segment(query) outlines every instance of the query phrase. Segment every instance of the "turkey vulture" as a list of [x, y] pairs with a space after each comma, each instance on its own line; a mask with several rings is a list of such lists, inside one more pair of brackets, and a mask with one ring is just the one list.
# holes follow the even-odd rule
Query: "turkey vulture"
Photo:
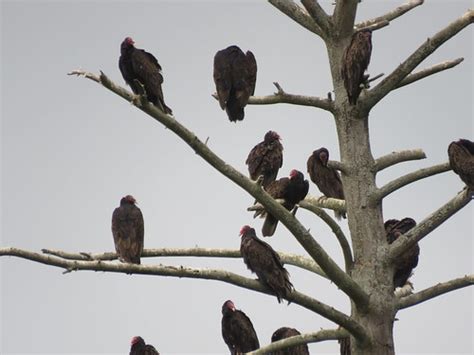
[[262, 174], [263, 178], [263, 182], [262, 185], [265, 189], [270, 183], [276, 179], [279, 169], [282, 165], [283, 161], [283, 147], [280, 141], [280, 137], [275, 131], [268, 131], [265, 135], [263, 141], [254, 146], [254, 147], [250, 152], [246, 161], [251, 179], [256, 181]]
[[[337, 170], [332, 168], [327, 165], [329, 158], [329, 153], [327, 149], [323, 147], [313, 152], [307, 162], [307, 170], [311, 179], [317, 186], [320, 191], [327, 197], [345, 200], [342, 182], [339, 174]], [[334, 211], [335, 215], [337, 219], [346, 218], [345, 212]]]
[[134, 197], [129, 194], [121, 199], [120, 206], [115, 209], [112, 216], [112, 230], [116, 251], [119, 255], [119, 259], [123, 262], [138, 264], [140, 264], [140, 257], [143, 250], [144, 238], [144, 222], [142, 214], [139, 208], [135, 205], [136, 201]]
[[466, 139], [461, 139], [456, 142], [450, 143], [448, 150], [449, 162], [452, 169], [455, 173], [459, 175], [462, 181], [472, 190], [474, 190], [474, 142]]
[[282, 298], [286, 298], [291, 293], [293, 286], [289, 279], [289, 275], [286, 269], [284, 268], [279, 256], [271, 246], [257, 237], [254, 229], [247, 225], [241, 228], [240, 232], [241, 240], [240, 251], [247, 268], [258, 275], [258, 280], [276, 295], [280, 304]]
[[250, 320], [244, 312], [236, 309], [234, 304], [231, 300], [227, 300], [222, 307], [222, 315], [223, 315], [221, 324], [222, 328], [222, 336], [232, 355], [244, 353], [258, 349], [260, 347], [256, 332]]
[[362, 89], [361, 86], [366, 79], [363, 75], [369, 64], [372, 50], [372, 41], [371, 43], [372, 31], [369, 29], [362, 29], [362, 30], [355, 32], [352, 37], [351, 42], [345, 51], [343, 57], [341, 73], [350, 104], [355, 105]]
[[226, 110], [229, 120], [234, 122], [244, 119], [244, 108], [247, 104], [250, 96], [254, 95], [257, 71], [257, 64], [254, 56], [252, 52], [248, 50], [245, 55], [238, 46], [233, 45], [217, 52], [214, 58], [214, 68], [213, 75], [220, 107]]
[[139, 336], [136, 336], [132, 338], [131, 343], [131, 347], [129, 355], [159, 355], [159, 353], [152, 345], [146, 344], [143, 338]]
[[[272, 182], [267, 186], [266, 191], [275, 199], [284, 199], [283, 206], [288, 210], [292, 210], [298, 202], [304, 199], [308, 193], [309, 187], [308, 181], [304, 179], [304, 175], [300, 171], [293, 169], [290, 173], [290, 177], [281, 178]], [[266, 217], [262, 229], [262, 235], [265, 237], [273, 235], [276, 229], [279, 220], [267, 212]]]
[[[309, 350], [307, 344], [302, 344], [281, 350], [275, 351], [270, 353], [270, 355], [310, 355]], [[273, 342], [301, 334], [299, 331], [293, 328], [285, 327], [281, 327], [274, 332], [271, 338], [272, 343]]]
[[[398, 259], [395, 264], [395, 273], [393, 278], [394, 288], [403, 287], [406, 283], [411, 274], [413, 269], [417, 266], [420, 249], [418, 243], [416, 243], [401, 256]], [[394, 242], [400, 235], [404, 234], [414, 227], [416, 223], [413, 219], [408, 217], [401, 220], [401, 221], [394, 219], [387, 220], [384, 224], [384, 226], [386, 233], [387, 242], [390, 244]]]
[[134, 42], [132, 38], [128, 37], [121, 43], [121, 55], [119, 59], [119, 68], [125, 81], [132, 89], [135, 94], [141, 94], [143, 91], [142, 87], [143, 85], [148, 100], [167, 114], [172, 114], [172, 111], [165, 103], [162, 89], [163, 77], [161, 73], [162, 68], [154, 56], [142, 49], [138, 49], [134, 46]]

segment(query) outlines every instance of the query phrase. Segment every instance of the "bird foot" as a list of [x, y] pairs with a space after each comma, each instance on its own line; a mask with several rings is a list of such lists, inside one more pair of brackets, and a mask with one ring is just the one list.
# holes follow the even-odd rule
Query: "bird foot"
[[130, 100], [131, 105], [135, 106], [139, 106], [139, 105], [141, 102], [141, 95], [133, 95], [133, 97], [131, 101]]

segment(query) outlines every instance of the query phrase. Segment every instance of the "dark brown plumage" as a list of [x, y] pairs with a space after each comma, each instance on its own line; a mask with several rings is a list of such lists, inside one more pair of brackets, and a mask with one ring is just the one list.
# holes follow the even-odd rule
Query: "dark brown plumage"
[[159, 355], [159, 353], [152, 345], [146, 344], [145, 343], [144, 339], [139, 336], [136, 336], [132, 338], [131, 343], [131, 347], [129, 355]]
[[268, 131], [265, 135], [263, 141], [254, 146], [254, 147], [250, 152], [247, 158], [246, 163], [248, 166], [249, 173], [252, 180], [257, 180], [259, 176], [263, 176], [262, 186], [266, 188], [270, 183], [276, 179], [279, 170], [283, 162], [283, 147], [280, 141], [280, 137], [275, 131]]
[[135, 94], [140, 94], [144, 91], [139, 84], [143, 85], [148, 100], [166, 113], [172, 114], [172, 111], [165, 103], [162, 89], [163, 77], [161, 73], [162, 68], [154, 56], [142, 49], [135, 48], [133, 40], [128, 36], [121, 44], [121, 55], [119, 59], [119, 68], [125, 81], [132, 89]]
[[286, 269], [284, 268], [279, 256], [271, 246], [257, 237], [254, 229], [247, 225], [240, 230], [241, 240], [240, 251], [247, 268], [253, 272], [258, 276], [258, 280], [276, 295], [279, 303], [291, 293], [293, 286], [289, 279], [289, 275]]
[[[310, 355], [309, 350], [307, 344], [302, 344], [304, 345], [299, 345], [284, 349], [285, 350], [280, 350], [269, 353], [271, 355]], [[301, 334], [299, 331], [293, 328], [285, 327], [281, 327], [274, 332], [271, 338], [271, 342], [273, 342]]]
[[223, 339], [227, 345], [232, 355], [244, 353], [258, 349], [260, 347], [257, 335], [252, 323], [245, 313], [236, 309], [234, 304], [231, 300], [227, 300], [222, 307], [222, 316], [223, 314], [221, 325]]
[[[395, 271], [393, 279], [394, 289], [398, 287], [403, 287], [406, 283], [411, 275], [413, 269], [417, 266], [420, 250], [418, 243], [417, 243], [408, 250], [401, 256], [397, 260], [395, 264]], [[411, 218], [408, 217], [401, 220], [391, 219], [386, 221], [384, 225], [386, 233], [386, 237], [389, 244], [393, 243], [400, 235], [404, 234], [417, 225], [416, 222]]]
[[[314, 151], [307, 161], [307, 170], [311, 179], [317, 186], [320, 191], [327, 197], [345, 200], [342, 182], [338, 171], [332, 168], [327, 165], [329, 158], [329, 151], [323, 147]], [[335, 215], [337, 219], [346, 218], [346, 213], [335, 211]]]
[[451, 142], [448, 148], [449, 163], [452, 169], [471, 190], [474, 190], [474, 142], [466, 139], [461, 139], [455, 142]]
[[350, 337], [346, 337], [338, 340], [340, 347], [340, 355], [351, 355], [351, 351], [350, 346], [351, 345], [350, 341]]
[[226, 110], [228, 117], [230, 121], [236, 121], [243, 120], [244, 116], [244, 107], [247, 105], [249, 97], [253, 95], [255, 90], [257, 71], [257, 65], [253, 52], [247, 51], [245, 55], [242, 50], [237, 46], [233, 45], [217, 52], [214, 58], [214, 68], [213, 75], [220, 107]]
[[143, 250], [144, 240], [144, 222], [142, 214], [139, 208], [135, 206], [136, 201], [130, 194], [121, 199], [120, 206], [115, 209], [112, 216], [112, 230], [116, 251], [119, 255], [119, 259], [123, 262], [140, 264], [140, 257]]
[[[292, 210], [298, 202], [304, 199], [308, 193], [309, 187], [308, 181], [304, 179], [304, 175], [299, 171], [294, 169], [290, 173], [290, 177], [281, 178], [272, 182], [267, 186], [266, 191], [275, 199], [284, 199], [283, 206], [288, 210]], [[272, 236], [277, 228], [278, 220], [270, 214], [263, 212], [262, 216], [266, 215], [262, 230], [262, 235], [265, 237]]]
[[361, 86], [366, 79], [364, 76], [364, 72], [369, 66], [372, 49], [372, 43], [371, 41], [372, 31], [368, 29], [364, 29], [354, 33], [352, 37], [351, 42], [344, 52], [341, 73], [350, 104], [355, 105], [362, 89]]

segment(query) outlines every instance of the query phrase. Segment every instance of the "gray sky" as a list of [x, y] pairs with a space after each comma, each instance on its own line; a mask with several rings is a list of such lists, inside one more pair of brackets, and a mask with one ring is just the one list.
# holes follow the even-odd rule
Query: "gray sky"
[[[325, 111], [287, 105], [247, 106], [245, 121], [233, 125], [213, 98], [212, 62], [215, 52], [232, 44], [254, 51], [259, 66], [256, 95], [273, 94], [277, 80], [287, 92], [323, 96], [332, 90], [326, 53], [322, 41], [263, 1], [188, 1], [31, 1], [1, 1], [2, 119], [2, 246], [14, 246], [38, 251], [43, 248], [98, 252], [114, 250], [109, 220], [122, 195], [134, 194], [145, 217], [145, 247], [202, 247], [239, 248], [239, 227], [249, 223], [259, 231], [262, 224], [245, 211], [253, 199], [206, 164], [174, 134], [126, 102], [93, 82], [65, 75], [76, 67], [95, 72], [102, 70], [115, 82], [125, 86], [117, 66], [121, 41], [128, 35], [134, 38], [137, 46], [155, 54], [163, 68], [165, 98], [178, 120], [192, 130], [227, 162], [246, 174], [245, 160], [250, 149], [271, 129], [281, 133], [285, 150], [282, 177], [294, 168], [306, 172], [306, 161], [312, 150], [326, 145], [333, 160], [339, 157], [334, 122]], [[307, 332], [336, 327], [331, 322], [296, 305], [277, 304], [276, 298], [212, 281], [87, 272], [62, 274], [62, 270], [15, 258], [1, 258], [1, 322], [0, 353], [12, 353], [128, 353], [130, 337], [140, 335], [163, 353], [226, 353], [220, 330], [221, 304], [229, 298], [252, 319], [262, 345], [268, 343], [274, 330], [285, 325]], [[371, 114], [372, 149], [375, 157], [400, 149], [423, 148], [429, 159], [389, 168], [378, 176], [378, 186], [400, 175], [447, 160], [447, 144], [460, 137], [473, 138], [473, 34], [471, 26], [441, 48], [419, 68], [449, 59], [466, 58], [460, 66], [399, 90], [386, 97]], [[400, 312], [394, 329], [397, 353], [473, 353], [473, 288], [467, 288]], [[389, 73], [425, 39], [465, 12], [473, 1], [430, 1], [374, 34], [370, 74]], [[473, 272], [473, 208], [469, 205], [421, 242], [420, 262], [412, 279], [417, 290]], [[384, 218], [414, 217], [418, 222], [461, 190], [464, 184], [451, 172], [418, 182], [389, 196], [384, 203]], [[334, 285], [321, 278], [288, 266], [294, 287], [348, 313], [349, 301]], [[300, 209], [297, 216], [341, 266], [343, 256], [329, 228], [308, 212]], [[253, 278], [241, 260], [218, 260], [162, 258], [143, 262], [228, 269]], [[404, 1], [363, 1], [359, 7], [358, 20], [372, 18], [397, 6]], [[276, 250], [305, 253], [282, 224], [270, 242]], [[335, 341], [310, 345], [311, 353], [334, 353], [339, 350]], [[310, 194], [321, 195], [312, 183]], [[329, 1], [323, 2], [327, 10], [332, 8]]]

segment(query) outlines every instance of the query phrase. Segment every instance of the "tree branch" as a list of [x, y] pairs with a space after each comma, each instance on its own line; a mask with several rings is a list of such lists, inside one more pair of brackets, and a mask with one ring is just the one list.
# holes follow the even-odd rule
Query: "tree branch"
[[341, 38], [348, 37], [352, 35], [357, 8], [359, 0], [336, 0], [336, 5], [332, 16], [334, 28], [338, 30], [338, 37]]
[[321, 29], [305, 11], [291, 0], [268, 0], [271, 5], [272, 5], [292, 19], [299, 24], [305, 28], [323, 38], [324, 34]]
[[[153, 275], [192, 278], [221, 281], [258, 292], [274, 296], [269, 290], [262, 285], [259, 281], [241, 276], [232, 272], [221, 270], [192, 268], [181, 266], [149, 265], [141, 265], [126, 263], [116, 263], [99, 260], [87, 261], [69, 260], [20, 249], [19, 248], [0, 248], [0, 256], [13, 256], [65, 269], [68, 272], [84, 270], [110, 272], [132, 274]], [[363, 329], [359, 324], [343, 313], [321, 302], [297, 291], [293, 291], [287, 299], [292, 302], [319, 314], [328, 319], [340, 325], [357, 337], [363, 340], [367, 340]]]
[[450, 24], [445, 28], [427, 40], [389, 75], [376, 86], [368, 92], [364, 98], [364, 106], [371, 108], [391, 91], [397, 88], [404, 78], [418, 65], [444, 43], [455, 35], [467, 26], [474, 22], [474, 10], [470, 9], [462, 16]]
[[[228, 249], [216, 249], [195, 247], [186, 249], [178, 248], [168, 248], [146, 249], [143, 250], [141, 257], [207, 257], [230, 258], [241, 258], [240, 250]], [[109, 261], [118, 259], [118, 255], [114, 252], [98, 253], [72, 253], [59, 250], [42, 249], [43, 253], [69, 260], [78, 260], [89, 261], [96, 260]], [[302, 256], [288, 253], [278, 252], [282, 262], [286, 264], [298, 267], [315, 273], [323, 277], [328, 278], [320, 267], [312, 259]]]
[[331, 229], [335, 235], [340, 245], [343, 252], [345, 262], [345, 266], [346, 272], [352, 269], [353, 263], [352, 251], [347, 238], [337, 222], [331, 217], [322, 209], [311, 204], [306, 201], [300, 201], [299, 206], [312, 212], [322, 219]]
[[469, 189], [466, 187], [452, 199], [442, 206], [405, 234], [397, 238], [390, 246], [389, 257], [392, 262], [399, 257], [411, 247], [424, 237], [465, 206], [471, 201], [471, 195]]
[[315, 260], [330, 279], [356, 303], [359, 307], [363, 308], [367, 307], [369, 301], [369, 297], [361, 287], [335, 263], [316, 240], [312, 236], [304, 226], [288, 211], [263, 190], [259, 184], [254, 182], [226, 163], [211, 150], [208, 146], [198, 139], [196, 135], [178, 122], [174, 117], [167, 115], [150, 103], [143, 100], [133, 100], [134, 96], [129, 92], [112, 82], [106, 77], [104, 73], [101, 73], [100, 82], [105, 87], [130, 102], [133, 102], [141, 110], [161, 123], [172, 131], [184, 141], [201, 157], [218, 171], [231, 180], [260, 202], [265, 208], [268, 211], [285, 225], [311, 257]]
[[373, 197], [373, 201], [379, 201], [388, 195], [397, 190], [413, 182], [438, 174], [451, 170], [449, 163], [443, 163], [427, 168], [423, 168], [413, 172], [400, 177], [388, 183], [381, 188], [377, 190]]
[[346, 205], [345, 200], [336, 199], [334, 198], [330, 198], [323, 196], [316, 197], [308, 194], [305, 199], [303, 205], [307, 206], [310, 205], [317, 207], [329, 209], [340, 212], [346, 212]]
[[317, 0], [301, 0], [301, 2], [312, 18], [318, 26], [322, 31], [325, 38], [332, 30], [332, 25], [331, 21], [329, 17], [319, 4]]
[[393, 10], [385, 14], [375, 18], [359, 23], [355, 26], [357, 30], [364, 28], [369, 27], [375, 24], [386, 21], [390, 22], [416, 7], [424, 3], [424, 0], [413, 0], [399, 6]]
[[317, 97], [289, 94], [286, 93], [276, 81], [274, 84], [277, 87], [278, 91], [272, 95], [264, 96], [253, 96], [249, 98], [248, 104], [257, 105], [264, 105], [282, 103], [304, 106], [310, 106], [322, 109], [330, 112], [334, 112], [334, 103], [330, 100]]
[[390, 153], [375, 160], [375, 171], [378, 172], [383, 170], [393, 165], [403, 162], [415, 160], [425, 159], [426, 156], [422, 149], [416, 149], [412, 150], [407, 150], [395, 152]]
[[317, 332], [298, 335], [283, 339], [262, 347], [257, 350], [247, 353], [247, 355], [263, 355], [272, 353], [276, 351], [286, 349], [294, 346], [324, 341], [327, 340], [335, 340], [347, 337], [349, 333], [343, 329], [333, 329], [329, 330], [321, 330]]
[[448, 61], [443, 62], [432, 66], [409, 75], [399, 83], [395, 89], [397, 89], [432, 75], [445, 70], [450, 69], [456, 66], [462, 62], [465, 59], [461, 57], [454, 60]]
[[472, 286], [474, 283], [474, 274], [466, 275], [466, 276], [435, 285], [426, 289], [411, 295], [401, 298], [398, 302], [397, 308], [402, 309], [410, 307], [429, 300], [436, 297], [455, 290], [469, 286]]

